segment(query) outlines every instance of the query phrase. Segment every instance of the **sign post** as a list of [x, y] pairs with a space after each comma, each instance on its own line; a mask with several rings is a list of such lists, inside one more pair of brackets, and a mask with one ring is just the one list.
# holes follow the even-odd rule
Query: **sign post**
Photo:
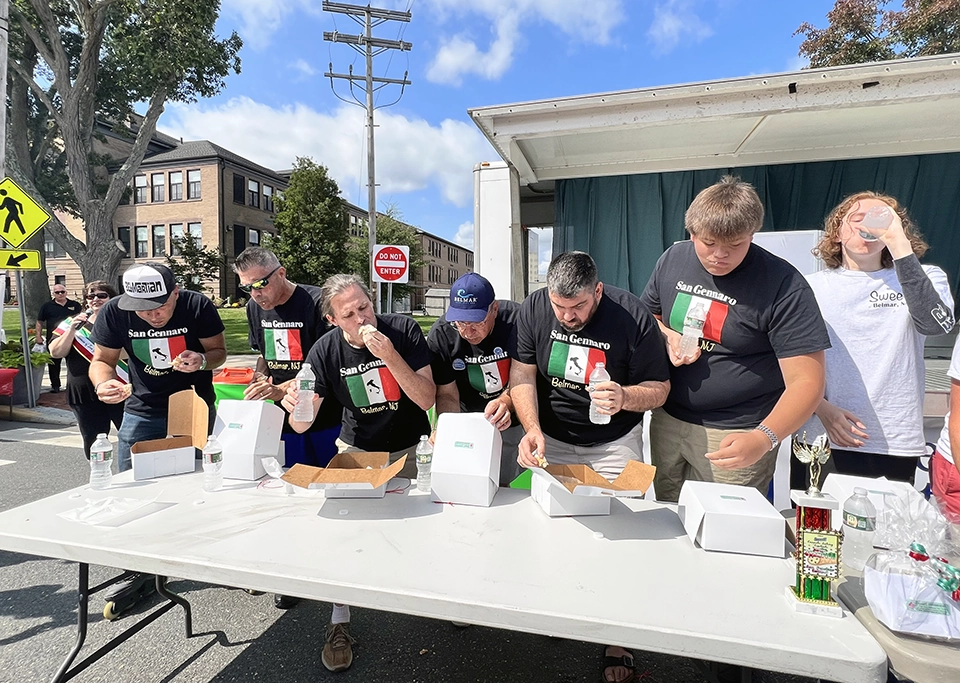
[[373, 252], [374, 276], [374, 282], [388, 282], [388, 303], [387, 312], [393, 312], [393, 283], [403, 284], [409, 282], [409, 247], [404, 245], [375, 245]]

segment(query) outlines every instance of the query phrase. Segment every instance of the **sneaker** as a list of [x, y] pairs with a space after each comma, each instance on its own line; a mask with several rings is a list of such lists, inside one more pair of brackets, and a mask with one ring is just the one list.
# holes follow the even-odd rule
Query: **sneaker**
[[351, 666], [353, 658], [352, 644], [356, 641], [349, 635], [349, 623], [331, 624], [327, 627], [325, 641], [321, 657], [323, 665], [331, 672], [338, 672], [346, 670]]

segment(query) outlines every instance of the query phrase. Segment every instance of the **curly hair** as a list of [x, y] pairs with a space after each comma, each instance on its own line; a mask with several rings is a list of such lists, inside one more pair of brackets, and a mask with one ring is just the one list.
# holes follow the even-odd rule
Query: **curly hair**
[[[905, 209], [894, 197], [871, 191], [861, 191], [848, 196], [830, 212], [824, 223], [824, 235], [817, 247], [813, 249], [813, 254], [824, 261], [827, 268], [834, 269], [842, 266], [842, 246], [840, 242], [840, 231], [844, 218], [859, 201], [866, 199], [875, 199], [885, 203], [900, 217], [904, 232], [911, 244], [914, 254], [920, 259], [929, 248]], [[893, 268], [893, 257], [885, 246], [881, 253], [881, 268]]]

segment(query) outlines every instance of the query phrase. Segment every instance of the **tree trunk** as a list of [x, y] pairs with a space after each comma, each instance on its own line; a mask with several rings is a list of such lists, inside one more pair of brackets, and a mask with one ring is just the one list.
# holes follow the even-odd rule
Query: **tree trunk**
[[78, 253], [74, 258], [80, 267], [84, 282], [100, 280], [116, 285], [120, 264], [125, 252], [118, 243], [113, 231], [113, 213], [104, 209], [102, 200], [87, 202], [84, 208], [84, 224], [86, 235], [86, 248], [82, 254]]

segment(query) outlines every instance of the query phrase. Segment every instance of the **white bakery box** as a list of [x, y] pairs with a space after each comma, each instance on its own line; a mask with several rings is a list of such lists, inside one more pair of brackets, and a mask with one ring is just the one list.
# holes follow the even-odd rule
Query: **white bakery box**
[[531, 496], [549, 516], [609, 515], [612, 498], [620, 497], [642, 497], [652, 482], [656, 468], [638, 461], [630, 461], [617, 478], [611, 482], [586, 465], [548, 465], [531, 469]]
[[502, 442], [500, 432], [480, 413], [444, 413], [439, 417], [432, 461], [431, 478], [432, 499], [442, 502], [489, 507], [498, 491]]
[[678, 513], [690, 540], [705, 550], [776, 557], [784, 557], [786, 552], [786, 520], [756, 488], [729, 484], [688, 480], [683, 485], [678, 502]]
[[219, 403], [213, 432], [223, 448], [223, 459], [222, 474], [224, 478], [255, 481], [267, 475], [262, 460], [266, 458], [276, 458], [280, 465], [285, 465], [280, 436], [286, 414], [279, 406], [263, 401], [250, 401], [223, 399]]

